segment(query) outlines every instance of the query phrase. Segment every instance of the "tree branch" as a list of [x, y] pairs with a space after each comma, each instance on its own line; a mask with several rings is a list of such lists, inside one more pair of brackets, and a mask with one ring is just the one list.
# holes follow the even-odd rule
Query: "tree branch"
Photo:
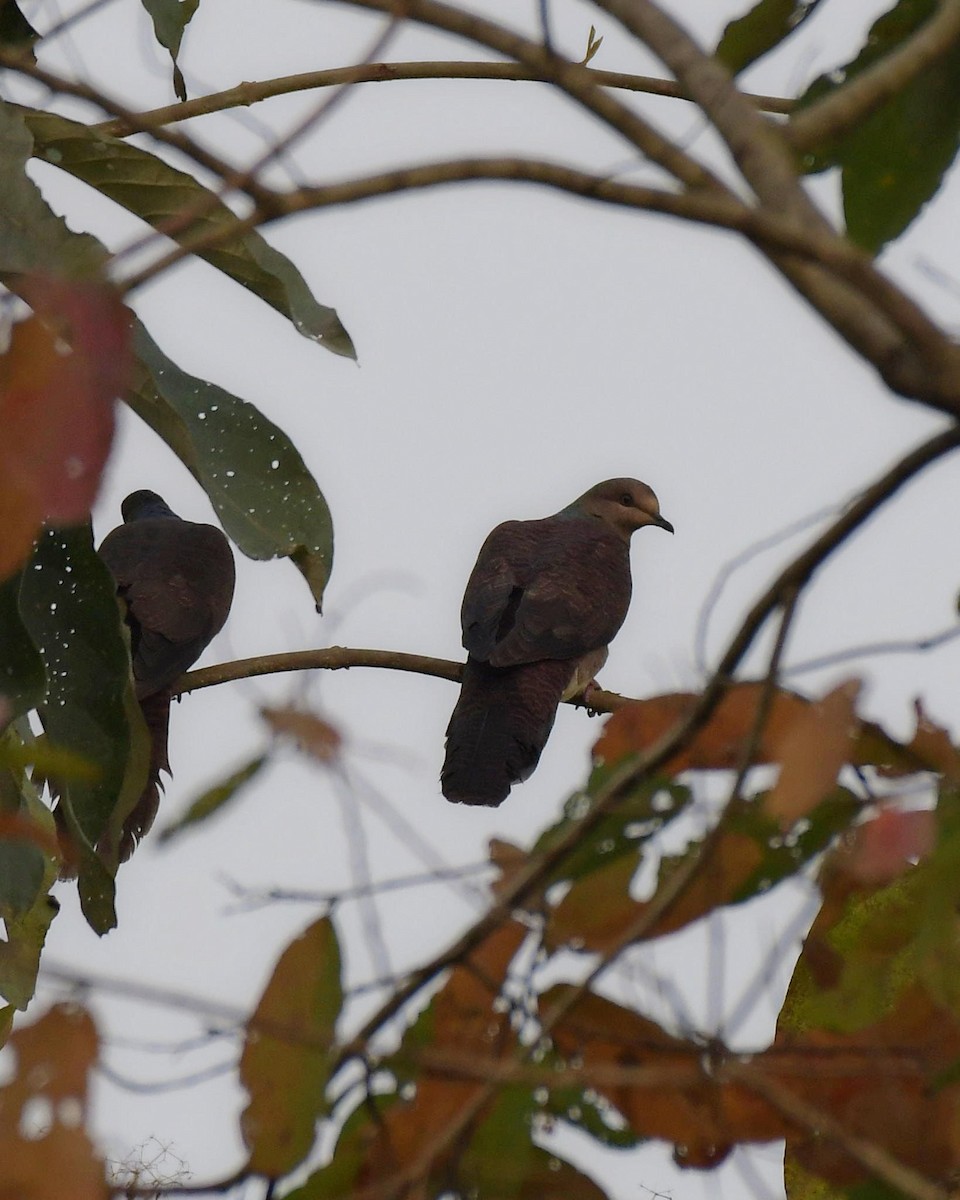
[[[864, 259], [853, 277], [838, 279], [819, 265], [767, 250], [768, 256], [797, 290], [821, 313], [856, 351], [875, 365], [889, 386], [904, 396], [918, 399], [960, 417], [960, 351], [924, 313]], [[837, 236], [802, 188], [783, 131], [764, 118], [738, 91], [727, 69], [699, 47], [685, 30], [651, 0], [596, 0], [598, 6], [612, 15], [657, 54], [708, 117], [729, 148], [744, 177], [766, 209], [793, 218], [801, 228], [828, 239]]]
[[844, 134], [862, 121], [953, 48], [960, 37], [960, 0], [941, 0], [940, 6], [930, 19], [897, 49], [821, 100], [796, 111], [783, 130], [784, 136], [796, 150], [803, 151]]
[[[802, 590], [820, 565], [885, 503], [926, 465], [960, 445], [960, 427], [955, 426], [922, 444], [883, 475], [818, 539], [781, 572], [748, 613], [695, 706], [645, 753], [614, 770], [596, 794], [591, 809], [550, 847], [528, 862], [504, 887], [494, 905], [442, 953], [413, 972], [337, 1054], [336, 1070], [352, 1057], [368, 1054], [370, 1040], [424, 985], [467, 954], [506, 919], [516, 907], [546, 879], [634, 786], [649, 778], [702, 728], [713, 712], [733, 678], [733, 673], [768, 617], [792, 589]], [[661, 902], [673, 902], [666, 891]]]
[[[132, 121], [117, 118], [97, 125], [98, 132], [108, 136], [124, 137], [148, 127], [162, 126], [239, 107], [249, 107], [270, 98], [329, 87], [393, 81], [456, 79], [462, 80], [521, 81], [543, 82], [538, 72], [512, 61], [488, 62], [438, 60], [433, 61], [380, 62], [294, 74], [263, 81], [242, 82], [234, 87], [178, 103], [136, 113]], [[586, 72], [598, 86], [687, 101], [691, 100], [673, 80], [584, 67]], [[782, 115], [790, 115], [796, 104], [790, 98], [744, 93], [759, 109]]]
[[955, 1200], [956, 1193], [943, 1188], [897, 1159], [877, 1143], [850, 1132], [828, 1112], [812, 1106], [751, 1063], [739, 1063], [731, 1057], [721, 1068], [723, 1077], [741, 1085], [758, 1095], [790, 1120], [817, 1137], [828, 1139], [877, 1179], [913, 1200]]
[[658, 132], [644, 120], [601, 87], [588, 67], [562, 58], [538, 43], [492, 21], [437, 0], [345, 0], [355, 7], [382, 12], [423, 23], [486, 47], [527, 67], [542, 81], [553, 85], [622, 136], [646, 157], [689, 188], [714, 190], [721, 194], [729, 194], [729, 190], [716, 175]]
[[[159, 142], [183, 154], [201, 167], [209, 171], [228, 187], [236, 187], [247, 194], [256, 206], [265, 206], [268, 212], [273, 194], [272, 190], [251, 179], [242, 187], [234, 181], [242, 179], [242, 173], [224, 160], [195, 142], [182, 132], [146, 124], [141, 127], [131, 128], [131, 132], [141, 132], [149, 135]], [[136, 115], [104, 93], [86, 84], [76, 82], [45, 69], [10, 50], [0, 46], [0, 67], [18, 72], [42, 84], [55, 93], [66, 95], [82, 100], [125, 121], [132, 127], [136, 125]]]

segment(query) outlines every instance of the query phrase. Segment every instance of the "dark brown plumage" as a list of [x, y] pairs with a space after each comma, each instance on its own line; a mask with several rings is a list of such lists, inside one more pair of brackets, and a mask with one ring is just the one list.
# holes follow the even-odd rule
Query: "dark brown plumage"
[[657, 498], [648, 486], [628, 477], [601, 482], [556, 515], [540, 520], [508, 521], [496, 527], [486, 539], [466, 587], [461, 614], [464, 646], [468, 652], [459, 699], [447, 728], [446, 755], [441, 777], [442, 792], [451, 802], [499, 806], [514, 783], [527, 778], [536, 766], [562, 700], [583, 690], [606, 660], [608, 645], [626, 617], [631, 595], [629, 548], [631, 533], [647, 524], [674, 531], [660, 514]]
[[234, 592], [235, 570], [233, 556], [224, 533], [212, 526], [183, 520], [154, 492], [143, 490], [128, 495], [121, 506], [124, 523], [106, 536], [98, 551], [116, 581], [118, 594], [125, 603], [136, 692], [151, 738], [151, 761], [147, 786], [124, 824], [120, 848], [120, 858], [125, 861], [154, 821], [159, 803], [160, 770], [170, 773], [167, 746], [171, 685], [193, 664], [226, 621]]

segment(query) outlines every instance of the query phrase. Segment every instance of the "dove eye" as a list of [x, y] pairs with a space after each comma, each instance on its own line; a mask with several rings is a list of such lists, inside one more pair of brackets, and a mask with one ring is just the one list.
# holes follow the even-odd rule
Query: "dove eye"
[[633, 498], [631, 494], [627, 493], [623, 493], [620, 498], [620, 504], [625, 507], [633, 507]]

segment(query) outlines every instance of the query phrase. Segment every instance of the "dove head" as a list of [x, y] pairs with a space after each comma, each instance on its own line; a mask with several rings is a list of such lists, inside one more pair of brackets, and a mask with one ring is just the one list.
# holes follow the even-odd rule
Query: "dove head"
[[127, 523], [141, 518], [172, 517], [176, 516], [161, 497], [155, 492], [145, 489], [129, 494], [123, 501], [121, 507], [122, 518]]
[[648, 525], [655, 525], [673, 534], [674, 530], [671, 523], [661, 516], [656, 495], [647, 484], [631, 478], [617, 478], [598, 483], [577, 500], [570, 508], [579, 512], [602, 520], [612, 527], [627, 541], [635, 530]]

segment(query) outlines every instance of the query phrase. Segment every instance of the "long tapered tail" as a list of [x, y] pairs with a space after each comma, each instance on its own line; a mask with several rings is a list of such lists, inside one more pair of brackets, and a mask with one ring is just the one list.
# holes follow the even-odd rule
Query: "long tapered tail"
[[120, 862], [129, 859], [138, 843], [151, 828], [158, 812], [160, 796], [163, 787], [160, 776], [161, 770], [170, 773], [168, 757], [168, 733], [171, 692], [166, 688], [141, 699], [140, 704], [151, 742], [149, 771], [147, 783], [137, 803], [125, 820], [120, 839], [119, 854]]
[[442, 792], [449, 801], [473, 805], [497, 806], [506, 798], [513, 784], [526, 778], [534, 770], [553, 725], [560, 700], [571, 678], [571, 662], [549, 660], [501, 669], [468, 658], [462, 681], [460, 696], [447, 728], [445, 760], [441, 775]]

